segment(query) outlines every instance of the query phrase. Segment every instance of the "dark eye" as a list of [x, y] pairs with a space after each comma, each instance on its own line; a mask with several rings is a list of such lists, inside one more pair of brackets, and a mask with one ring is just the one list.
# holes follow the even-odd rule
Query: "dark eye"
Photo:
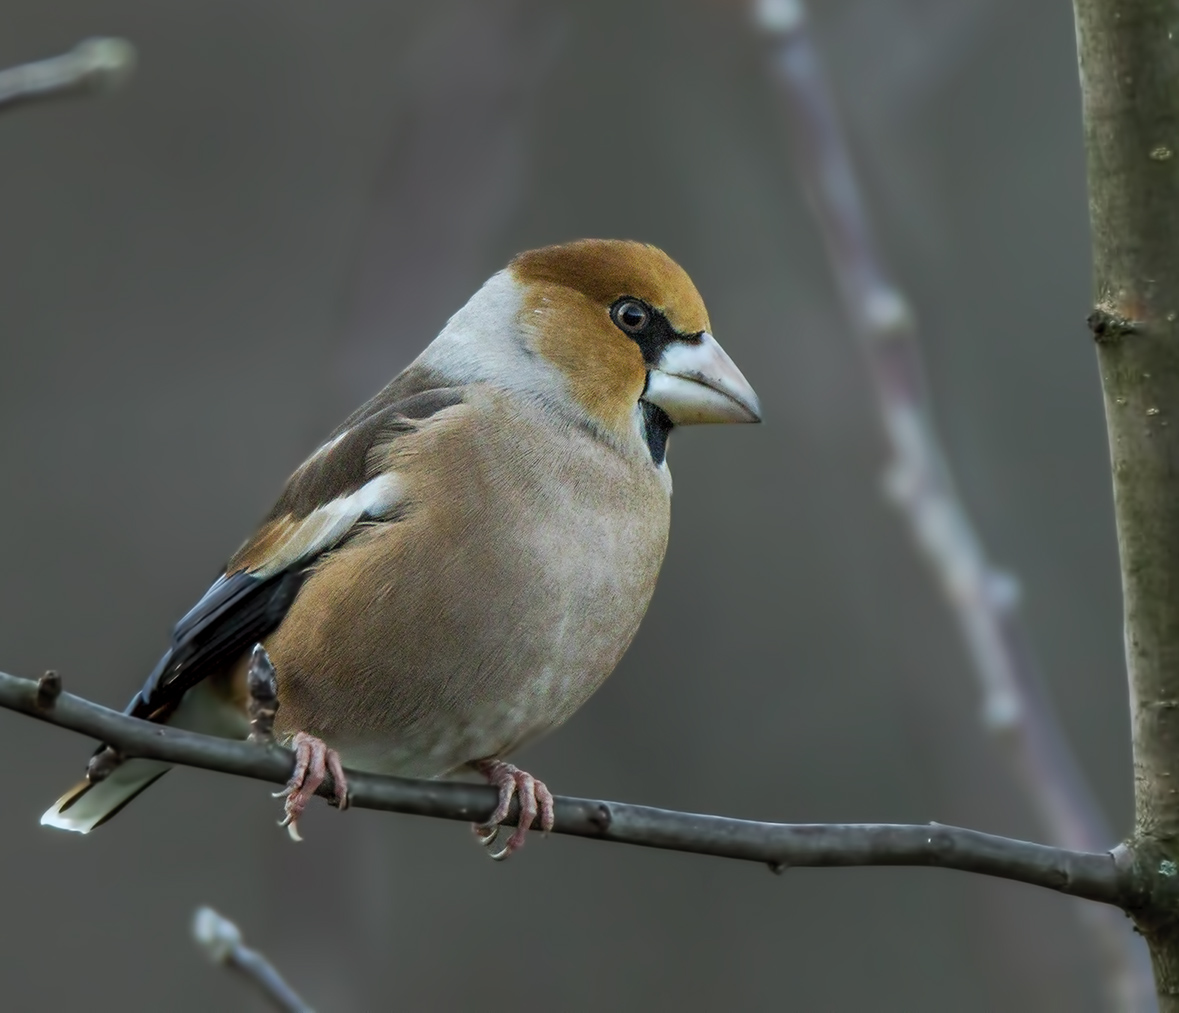
[[612, 312], [613, 319], [617, 326], [629, 333], [638, 333], [646, 327], [650, 319], [650, 312], [644, 304], [634, 299], [624, 299], [615, 305]]

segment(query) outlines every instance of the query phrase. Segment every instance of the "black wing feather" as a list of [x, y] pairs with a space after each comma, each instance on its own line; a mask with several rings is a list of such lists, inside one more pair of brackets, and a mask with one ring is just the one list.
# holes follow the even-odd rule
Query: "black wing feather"
[[186, 692], [208, 675], [225, 670], [244, 652], [280, 625], [310, 568], [305, 568], [260, 578], [243, 571], [219, 579], [197, 605], [175, 626], [171, 645], [125, 712], [133, 716], [159, 721], [170, 715]]

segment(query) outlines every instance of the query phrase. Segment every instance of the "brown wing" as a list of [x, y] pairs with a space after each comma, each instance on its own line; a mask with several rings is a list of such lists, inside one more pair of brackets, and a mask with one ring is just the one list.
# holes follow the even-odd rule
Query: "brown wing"
[[[399, 434], [414, 431], [416, 422], [429, 418], [442, 409], [463, 402], [463, 388], [446, 385], [438, 375], [421, 367], [411, 367], [358, 409], [333, 432], [323, 446], [309, 457], [291, 477], [264, 524], [287, 517], [302, 518], [318, 507], [357, 491], [372, 477], [369, 458], [374, 448], [385, 445]], [[251, 543], [247, 542], [239, 553], [248, 549]]]
[[158, 721], [166, 720], [188, 690], [209, 675], [223, 670], [280, 624], [310, 569], [321, 554], [339, 545], [360, 522], [396, 522], [403, 509], [398, 476], [380, 473], [375, 461], [399, 436], [416, 431], [431, 415], [463, 402], [463, 388], [442, 385], [438, 376], [419, 367], [408, 369], [350, 417], [289, 479], [281, 496], [257, 533], [236, 552], [222, 575], [174, 629], [171, 646], [125, 711], [129, 714]]

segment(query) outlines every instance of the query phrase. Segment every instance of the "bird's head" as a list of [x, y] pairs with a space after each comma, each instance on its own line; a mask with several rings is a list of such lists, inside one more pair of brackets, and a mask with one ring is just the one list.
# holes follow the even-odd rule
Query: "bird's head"
[[760, 422], [760, 406], [752, 387], [713, 337], [704, 303], [686, 272], [660, 249], [634, 241], [583, 240], [521, 253], [512, 262], [507, 271], [524, 292], [519, 323], [532, 352], [548, 360], [564, 374], [570, 395], [593, 421], [606, 430], [622, 435], [634, 429], [636, 406], [646, 426], [662, 432], [651, 452], [661, 461], [663, 441], [670, 426], [710, 422]]

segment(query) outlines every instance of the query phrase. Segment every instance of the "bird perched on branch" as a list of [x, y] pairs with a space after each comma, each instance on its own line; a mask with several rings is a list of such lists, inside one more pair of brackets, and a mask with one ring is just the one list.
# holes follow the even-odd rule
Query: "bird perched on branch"
[[[518, 825], [496, 858], [520, 847], [531, 822], [552, 827], [552, 797], [545, 785], [505, 760], [513, 751], [563, 723], [609, 675], [632, 640], [652, 596], [667, 542], [671, 481], [665, 457], [668, 435], [676, 424], [759, 421], [757, 395], [713, 337], [702, 299], [684, 270], [655, 247], [627, 241], [586, 240], [522, 253], [484, 285], [410, 366], [343, 423], [291, 477], [274, 508], [200, 601], [176, 626], [170, 648], [126, 711], [136, 717], [231, 737], [248, 734], [246, 670], [253, 645], [263, 643], [278, 673], [277, 732], [296, 752], [296, 768], [285, 793], [286, 822], [290, 829], [330, 771], [338, 804], [347, 804], [344, 767], [421, 778], [474, 769], [500, 790], [497, 811], [476, 830], [490, 845], [514, 795], [521, 801]], [[44, 824], [85, 833], [104, 822], [169, 769], [162, 761], [121, 757], [108, 746], [93, 757], [87, 777], [41, 817]]]

